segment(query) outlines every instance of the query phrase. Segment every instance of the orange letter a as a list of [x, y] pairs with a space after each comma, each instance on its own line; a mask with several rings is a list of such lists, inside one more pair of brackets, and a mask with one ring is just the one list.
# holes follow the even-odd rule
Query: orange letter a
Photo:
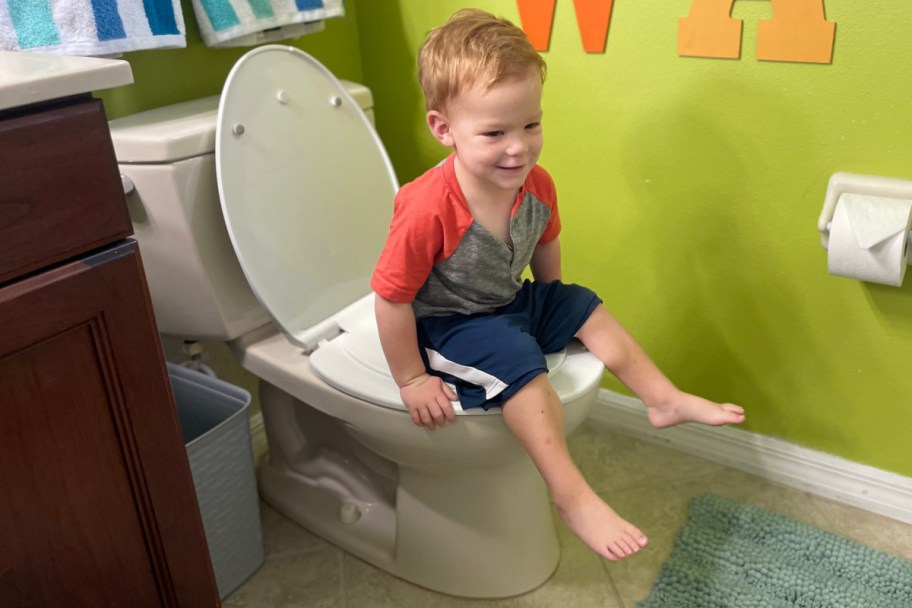
[[[773, 18], [759, 22], [757, 49], [757, 60], [827, 63], [831, 62], [835, 24], [825, 20], [823, 0], [772, 0]], [[684, 56], [738, 58], [740, 54], [740, 43], [742, 22], [731, 18], [730, 13], [734, 0], [694, 0], [689, 15], [679, 20], [678, 54]]]

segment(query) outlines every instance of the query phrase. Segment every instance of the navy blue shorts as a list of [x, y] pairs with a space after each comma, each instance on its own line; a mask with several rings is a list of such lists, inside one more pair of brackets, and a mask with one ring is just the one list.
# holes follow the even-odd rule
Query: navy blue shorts
[[545, 355], [560, 351], [566, 347], [601, 301], [593, 292], [584, 287], [557, 281], [546, 283], [525, 281], [513, 302], [492, 313], [425, 317], [418, 320], [418, 343], [428, 372], [455, 386], [462, 409], [481, 407], [485, 409], [501, 405], [535, 377], [548, 371]]

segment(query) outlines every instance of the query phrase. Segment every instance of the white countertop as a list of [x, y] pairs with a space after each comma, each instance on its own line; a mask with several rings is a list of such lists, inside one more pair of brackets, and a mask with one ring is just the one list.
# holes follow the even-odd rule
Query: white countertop
[[121, 60], [33, 53], [0, 51], [0, 110], [57, 98], [130, 84], [134, 81], [129, 62]]

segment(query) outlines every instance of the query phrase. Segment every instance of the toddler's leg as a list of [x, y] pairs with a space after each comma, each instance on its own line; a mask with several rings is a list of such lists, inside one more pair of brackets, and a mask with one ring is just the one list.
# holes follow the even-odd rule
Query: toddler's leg
[[654, 427], [663, 428], [686, 422], [697, 422], [709, 425], [739, 424], [745, 420], [743, 407], [732, 404], [719, 404], [679, 390], [672, 383], [654, 364], [635, 340], [607, 310], [603, 305], [599, 305], [593, 312], [576, 335], [590, 351], [598, 357], [612, 373], [637, 395], [647, 407], [648, 418]]
[[545, 374], [541, 374], [525, 386], [506, 402], [503, 409], [504, 420], [523, 446], [546, 482], [561, 518], [590, 548], [610, 560], [617, 560], [635, 553], [647, 544], [646, 535], [624, 520], [592, 490], [572, 460], [567, 449], [563, 423], [563, 406]]

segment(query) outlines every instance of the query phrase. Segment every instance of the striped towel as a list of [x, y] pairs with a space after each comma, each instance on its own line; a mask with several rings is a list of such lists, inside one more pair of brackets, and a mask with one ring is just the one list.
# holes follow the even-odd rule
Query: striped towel
[[28, 51], [54, 54], [87, 56], [110, 55], [144, 49], [186, 46], [185, 28], [179, 0], [0, 0], [0, 51]]
[[248, 46], [291, 38], [297, 38], [304, 34], [322, 31], [324, 19], [344, 16], [344, 0], [192, 0], [203, 40], [209, 47], [225, 47]]

